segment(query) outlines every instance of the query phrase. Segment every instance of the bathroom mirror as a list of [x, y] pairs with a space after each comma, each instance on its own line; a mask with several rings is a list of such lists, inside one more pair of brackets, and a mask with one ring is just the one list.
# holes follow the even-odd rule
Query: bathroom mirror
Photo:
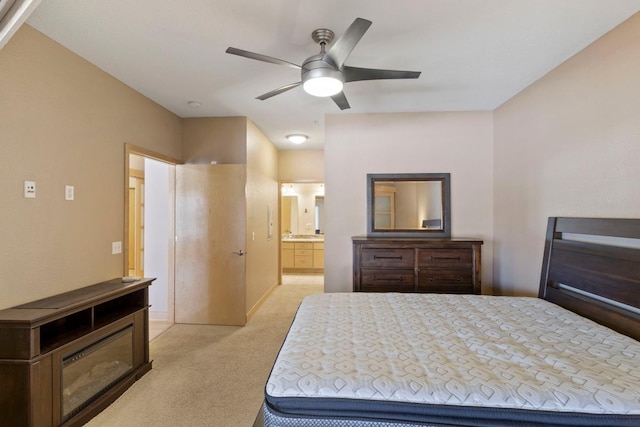
[[367, 235], [372, 236], [409, 237], [430, 237], [449, 238], [451, 233], [450, 222], [451, 215], [450, 202], [450, 173], [412, 173], [410, 174], [367, 174]]
[[283, 235], [305, 235], [324, 234], [324, 183], [297, 183], [281, 183], [281, 231]]

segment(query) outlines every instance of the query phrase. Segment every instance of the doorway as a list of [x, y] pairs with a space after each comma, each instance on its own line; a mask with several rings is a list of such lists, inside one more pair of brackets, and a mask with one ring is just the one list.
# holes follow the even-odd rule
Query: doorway
[[281, 283], [323, 283], [324, 277], [324, 202], [325, 190], [323, 182], [303, 182], [288, 181], [280, 183], [280, 229], [282, 234], [280, 242], [281, 252]]
[[175, 321], [174, 306], [175, 282], [174, 244], [175, 228], [175, 168], [177, 161], [141, 148], [126, 144], [125, 155], [126, 192], [125, 203], [125, 230], [124, 267], [125, 275], [139, 277], [155, 277], [156, 279], [149, 289], [149, 323], [150, 339], [154, 338], [173, 325]]

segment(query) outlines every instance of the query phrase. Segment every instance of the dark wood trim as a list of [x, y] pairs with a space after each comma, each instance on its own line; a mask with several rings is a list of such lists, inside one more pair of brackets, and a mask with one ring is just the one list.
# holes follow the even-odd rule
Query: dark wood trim
[[553, 219], [556, 221], [555, 231], [561, 233], [570, 233], [629, 238], [633, 238], [640, 239], [640, 220], [627, 218], [584, 218], [558, 217]]
[[550, 301], [640, 341], [640, 286], [640, 249], [603, 244], [596, 242], [573, 241], [566, 238], [565, 233], [600, 236], [640, 239], [640, 219], [571, 218], [557, 218], [553, 217], [548, 220], [539, 292], [539, 297]]
[[[451, 194], [450, 173], [400, 173], [396, 174], [366, 174], [367, 218], [367, 235], [373, 237], [401, 237], [430, 238], [449, 238], [451, 235]], [[442, 183], [442, 229], [376, 229], [375, 224], [374, 202], [375, 198], [375, 184], [382, 182], [391, 182], [394, 181], [433, 181]]]

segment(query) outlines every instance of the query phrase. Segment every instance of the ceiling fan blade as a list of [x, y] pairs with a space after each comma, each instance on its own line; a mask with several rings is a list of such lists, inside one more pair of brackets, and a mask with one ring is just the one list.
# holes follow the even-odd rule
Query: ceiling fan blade
[[350, 106], [344, 94], [341, 90], [338, 94], [331, 96], [332, 100], [334, 101], [341, 110], [350, 109]]
[[343, 35], [331, 45], [331, 47], [325, 56], [331, 60], [337, 68], [341, 67], [372, 23], [373, 22], [360, 18], [356, 18], [352, 24], [347, 29]]
[[395, 79], [417, 79], [422, 72], [395, 70], [387, 70], [344, 66], [342, 70], [345, 82], [368, 80]]
[[295, 83], [289, 84], [259, 96], [255, 98], [261, 100], [265, 100], [269, 98], [287, 91], [301, 85], [303, 83], [301, 82], [297, 82]]
[[282, 60], [268, 56], [235, 48], [231, 47], [226, 49], [226, 53], [232, 54], [252, 59], [270, 63], [278, 65], [282, 65], [300, 70], [301, 66]]

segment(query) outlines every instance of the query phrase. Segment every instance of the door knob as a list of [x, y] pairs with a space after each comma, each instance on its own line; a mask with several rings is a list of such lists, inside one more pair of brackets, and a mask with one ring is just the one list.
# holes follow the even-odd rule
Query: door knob
[[233, 252], [235, 254], [239, 256], [243, 256], [246, 252], [244, 252], [241, 248], [240, 250]]

